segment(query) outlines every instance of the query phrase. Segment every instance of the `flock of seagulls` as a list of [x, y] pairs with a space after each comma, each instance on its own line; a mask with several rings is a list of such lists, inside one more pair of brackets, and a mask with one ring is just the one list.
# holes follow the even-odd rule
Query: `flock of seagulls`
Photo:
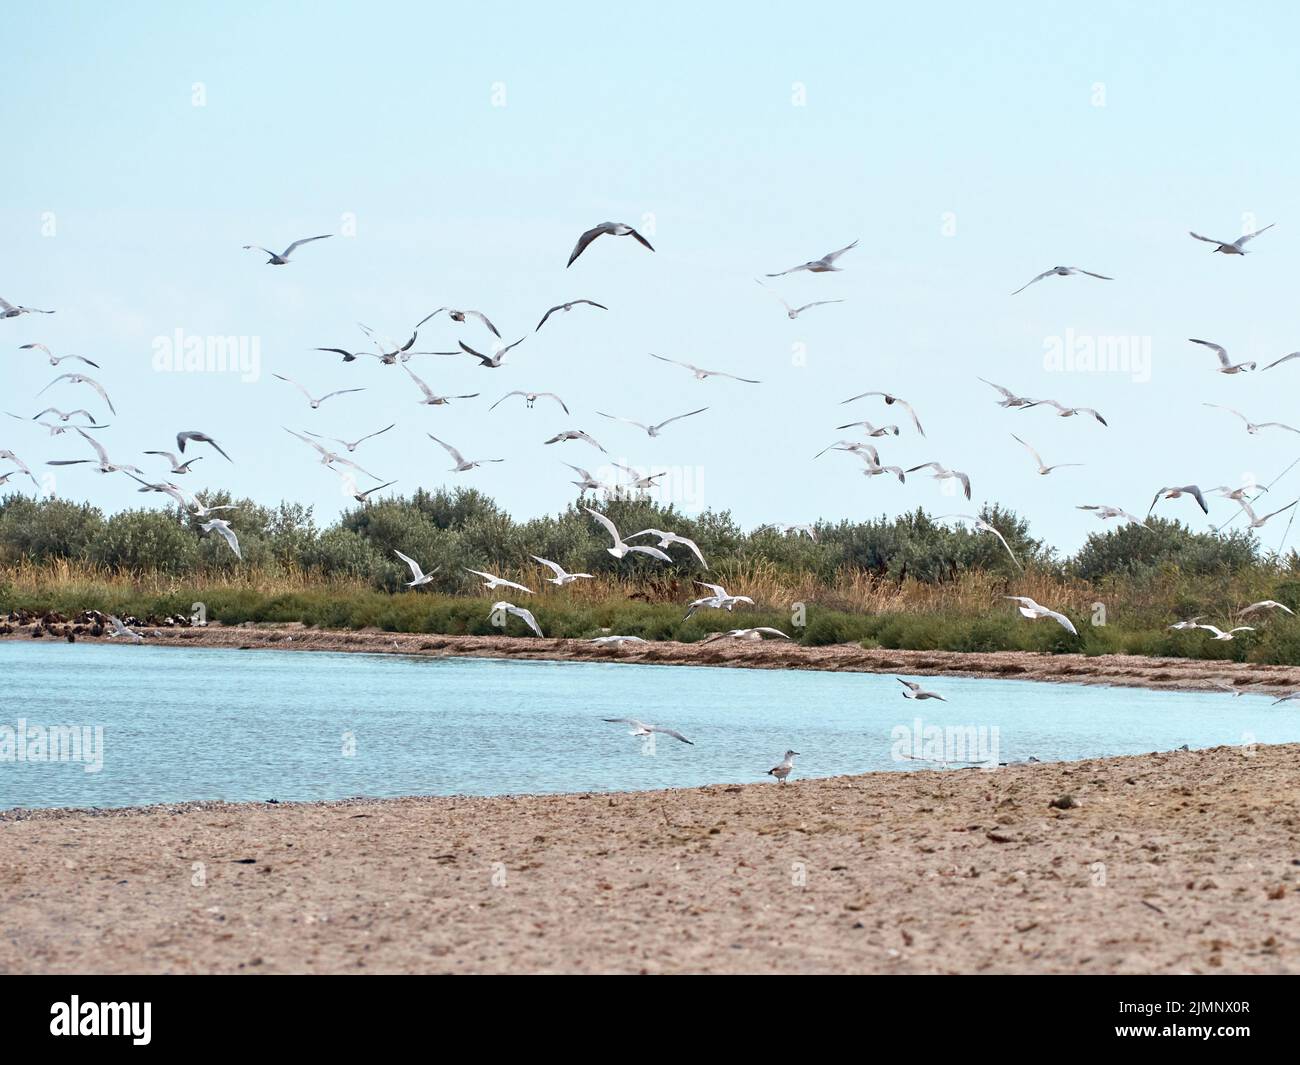
[[[495, 321], [481, 310], [441, 306], [418, 321], [402, 344], [361, 324], [372, 350], [350, 346], [319, 347], [314, 350], [341, 355], [345, 364], [369, 357], [386, 366], [400, 365], [419, 394], [418, 405], [437, 407], [478, 398], [481, 393], [441, 394], [410, 366], [415, 357], [471, 357], [485, 370], [506, 369], [506, 357], [531, 334], [507, 344]], [[237, 559], [243, 556], [230, 520], [213, 514], [233, 507], [208, 507], [170, 480], [152, 480], [139, 466], [110, 457], [105, 445], [91, 433], [111, 428], [88, 409], [46, 408], [30, 418], [54, 436], [65, 437], [70, 429], [96, 457], [55, 458], [48, 466], [92, 466], [104, 475], [123, 474], [138, 483], [137, 491], [166, 494], [200, 524], [201, 531], [224, 539]], [[859, 420], [837, 426], [838, 431], [856, 430], [863, 439], [842, 438], [818, 451], [815, 459], [834, 451], [851, 455], [866, 478], [885, 475], [905, 484], [907, 476], [923, 473], [940, 482], [954, 482], [966, 500], [973, 499], [970, 474], [937, 459], [906, 467], [882, 461], [879, 447], [904, 432], [899, 424]], [[313, 450], [320, 463], [342, 478], [349, 494], [362, 504], [397, 482], [372, 472], [350, 457], [364, 444], [396, 428], [394, 423], [349, 439], [283, 427]], [[636, 554], [663, 563], [690, 563], [709, 570], [699, 544], [673, 530], [645, 529], [625, 537], [607, 515], [591, 507], [582, 508], [610, 538], [609, 554], [620, 561]], [[186, 454], [187, 445], [204, 445], [229, 463], [235, 460], [212, 436], [196, 429], [176, 433], [176, 448], [151, 448], [142, 454], [166, 462], [168, 477], [189, 477], [204, 455]], [[977, 378], [996, 392], [998, 407], [1017, 412], [1046, 408], [1062, 418], [1081, 417], [1108, 428], [1108, 420], [1097, 410], [1049, 398], [1024, 396], [999, 383]], [[573, 482], [581, 495], [621, 487], [644, 493], [668, 474], [609, 463], [630, 478], [624, 485], [606, 485], [581, 466], [564, 463], [580, 477]], [[421, 331], [437, 319], [478, 330], [490, 343], [457, 338], [452, 351], [417, 350]], [[565, 265], [568, 270], [601, 237], [628, 237], [652, 253], [656, 249], [627, 222], [604, 222], [580, 234]], [[840, 401], [844, 405], [870, 399], [900, 412], [899, 421], [924, 440], [926, 433], [915, 405], [890, 391], [870, 389]], [[1296, 507], [1300, 499], [1260, 515], [1253, 507], [1258, 494], [1250, 487], [1207, 490], [1235, 503], [1253, 530]], [[708, 414], [707, 404], [655, 422], [596, 410], [598, 416], [639, 430], [654, 441], [670, 427]], [[805, 273], [816, 275], [843, 271], [839, 261], [859, 245], [857, 240], [819, 257], [764, 276], [770, 279]], [[709, 592], [686, 605], [687, 617], [706, 609], [730, 611], [753, 600], [708, 582], [696, 581]], [[344, 397], [366, 390], [361, 386], [318, 392], [288, 375], [274, 373], [275, 378], [292, 386], [315, 412], [327, 402], [342, 409]], [[103, 383], [79, 371], [62, 372], [36, 395], [58, 386], [86, 388], [115, 417], [117, 412]], [[715, 378], [756, 387], [762, 381], [650, 352], [651, 359], [686, 370], [699, 382]], [[1050, 619], [1075, 636], [1079, 633], [1067, 615], [1024, 596], [1008, 596], [1022, 617], [1032, 620]], [[541, 400], [570, 416], [570, 406], [555, 391], [511, 389], [490, 405], [488, 412], [517, 397], [529, 411]], [[461, 474], [507, 460], [503, 457], [467, 458], [457, 446], [429, 432], [425, 435], [452, 459], [451, 473]], [[1208, 515], [1207, 492], [1195, 484], [1163, 486], [1155, 494], [1146, 517], [1162, 502], [1189, 498]], [[1256, 371], [1257, 360], [1233, 361], [1224, 345], [1192, 337], [1190, 342], [1215, 352], [1219, 373], [1233, 375]], [[243, 248], [264, 252], [267, 266], [288, 266], [300, 248], [329, 238], [330, 233], [297, 239], [279, 252], [252, 243]], [[558, 313], [609, 311], [608, 305], [584, 296], [548, 307], [534, 328], [535, 335]], [[539, 442], [543, 446], [579, 443], [608, 456], [608, 449], [584, 428], [566, 428]], [[1047, 278], [1080, 276], [1112, 282], [1112, 276], [1072, 266], [1058, 266], [1042, 272], [1011, 293], [1016, 296]], [[1251, 436], [1266, 431], [1300, 433], [1300, 429], [1278, 421], [1254, 421], [1232, 406], [1206, 403], [1238, 418]], [[974, 531], [996, 536], [1018, 570], [1023, 568], [1002, 531], [975, 513], [943, 516], [968, 523]], [[42, 353], [53, 368], [70, 361], [99, 372], [99, 364], [80, 354], [58, 354], [43, 342], [30, 342], [20, 349]], [[1270, 225], [1227, 243], [1192, 232], [1191, 236], [1225, 255], [1245, 255], [1247, 243], [1274, 226]], [[570, 572], [552, 559], [528, 556], [551, 574], [543, 579], [561, 589], [592, 575]], [[1034, 445], [1016, 432], [1010, 438], [1027, 451], [1040, 477], [1081, 464], [1074, 462], [1047, 463]], [[1078, 506], [1103, 521], [1116, 519], [1145, 528], [1146, 520], [1110, 503]], [[756, 278], [758, 284], [781, 303], [788, 318], [843, 301], [832, 297], [793, 305]], [[533, 613], [505, 601], [493, 605], [494, 615], [516, 618], [539, 637], [543, 633]], [[394, 548], [394, 554], [412, 571], [407, 589], [429, 586], [437, 569], [426, 573], [416, 560]], [[14, 468], [0, 473], [0, 485], [20, 473], [40, 485], [30, 467], [7, 448], [0, 457]], [[533, 595], [527, 586], [481, 570], [468, 570], [484, 579], [487, 591], [502, 588]], [[718, 637], [739, 639], [790, 638], [777, 629], [737, 628]], [[3, 318], [55, 312], [0, 301]], [[1247, 627], [1196, 626], [1225, 641]], [[816, 536], [814, 526], [796, 523], [777, 527], [787, 534]], [[1265, 371], [1299, 357], [1298, 350], [1267, 364]], [[909, 698], [931, 697], [919, 689], [909, 689]], [[361, 488], [356, 477], [369, 477], [375, 484]], [[609, 636], [607, 643], [633, 639]]]

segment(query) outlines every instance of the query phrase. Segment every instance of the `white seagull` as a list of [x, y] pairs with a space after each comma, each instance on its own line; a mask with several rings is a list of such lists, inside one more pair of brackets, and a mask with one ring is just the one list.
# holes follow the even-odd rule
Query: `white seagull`
[[554, 576], [543, 579], [559, 587], [563, 587], [580, 579], [594, 579], [594, 575], [587, 573], [570, 573], [557, 563], [535, 555], [530, 555], [534, 560], [552, 570]]
[[765, 636], [779, 637], [788, 641], [793, 639], [780, 630], [770, 626], [759, 626], [748, 628], [739, 628], [720, 633], [713, 633], [700, 642], [705, 643], [723, 639], [735, 639], [753, 642], [762, 642]]
[[1041, 400], [1032, 400], [1026, 403], [1017, 405], [1023, 410], [1043, 405], [1051, 406], [1056, 409], [1059, 417], [1066, 418], [1084, 414], [1090, 415], [1101, 424], [1108, 427], [1108, 422], [1099, 412], [1092, 408], [1082, 407], [1068, 407], [1053, 399], [1045, 399]]
[[771, 775], [777, 778], [780, 783], [784, 784], [792, 771], [795, 757], [800, 753], [792, 750], [787, 750], [781, 763], [767, 771], [767, 775]]
[[1081, 466], [1083, 464], [1075, 463], [1067, 463], [1057, 464], [1049, 466], [1044, 464], [1038, 452], [1030, 445], [1022, 439], [1014, 434], [1011, 434], [1013, 438], [1025, 448], [1027, 449], [1037, 464], [1039, 475], [1045, 475], [1050, 474], [1053, 470], [1061, 468]]
[[680, 544], [686, 546], [694, 555], [705, 569], [709, 568], [699, 547], [693, 539], [679, 535], [674, 532], [651, 528], [643, 530], [631, 535], [627, 539], [634, 539], [644, 535], [648, 535], [658, 538], [659, 542], [657, 546], [662, 549], [666, 549], [673, 544]]
[[702, 381], [714, 376], [726, 378], [746, 383], [761, 383], [761, 381], [741, 377], [728, 373], [700, 368], [692, 364], [650, 353], [653, 358], [685, 368], [691, 371], [695, 378]]
[[613, 539], [613, 546], [605, 549], [615, 558], [620, 559], [633, 552], [642, 553], [666, 562], [672, 562], [671, 557], [658, 548], [640, 545], [630, 545], [625, 542], [613, 522], [603, 514], [585, 506], [584, 509], [603, 526]]
[[165, 457], [170, 465], [170, 473], [178, 475], [191, 473], [190, 467], [193, 462], [201, 460], [202, 456], [196, 456], [182, 462], [177, 455], [169, 451], [147, 450], [142, 453], [146, 455]]
[[535, 329], [535, 332], [539, 330], [554, 313], [558, 311], [567, 312], [571, 311], [575, 306], [582, 305], [589, 305], [604, 310], [609, 310], [606, 306], [591, 300], [585, 299], [578, 299], [552, 307], [545, 313]]
[[608, 723], [617, 723], [631, 726], [630, 736], [648, 736], [655, 733], [667, 735], [689, 745], [693, 745], [693, 741], [689, 740], [679, 732], [671, 729], [642, 722], [636, 719], [619, 718], [615, 719], [606, 718], [602, 720]]
[[612, 222], [605, 222], [583, 233], [579, 238], [566, 265], [566, 269], [571, 266], [574, 262], [592, 242], [602, 235], [625, 236], [631, 236], [651, 252], [655, 250], [648, 240], [639, 233], [632, 227], [624, 223]]
[[242, 553], [235, 533], [225, 519], [215, 518], [199, 526], [206, 534], [215, 530], [227, 543], [236, 556], [242, 561]]
[[74, 373], [67, 373], [57, 377], [36, 394], [40, 395], [62, 379], [74, 384], [84, 383], [90, 385], [105, 402], [112, 413], [116, 414], [115, 408], [103, 387], [100, 383], [85, 375]]
[[36, 478], [29, 467], [11, 450], [7, 449], [0, 449], [0, 461], [7, 461], [11, 463], [16, 467], [18, 471], [24, 473], [31, 479], [38, 489], [40, 488], [40, 483]]
[[1244, 499], [1237, 502], [1249, 519], [1249, 528], [1254, 529], [1261, 528], [1274, 516], [1292, 509], [1300, 500], [1297, 500], [1261, 517], [1256, 515], [1249, 503]]
[[886, 392], [872, 391], [859, 394], [842, 401], [841, 405], [853, 402], [862, 398], [877, 396], [883, 398], [886, 405], [892, 405], [897, 404], [907, 411], [919, 434], [924, 437], [926, 435], [917, 416], [915, 411], [909, 403], [901, 398]]
[[395, 423], [393, 423], [383, 429], [365, 435], [354, 441], [348, 441], [338, 438], [325, 437], [323, 435], [304, 430], [307, 435], [315, 437], [319, 439], [324, 439], [342, 444], [349, 453], [354, 453], [359, 445], [367, 440], [383, 434], [395, 427]]
[[1122, 518], [1127, 522], [1147, 528], [1144, 520], [1120, 508], [1107, 505], [1080, 505], [1075, 508], [1095, 512], [1097, 517], [1103, 521], [1113, 518]]
[[843, 299], [822, 300], [811, 302], [796, 308], [791, 305], [780, 296], [763, 285], [761, 281], [755, 279], [757, 283], [782, 304], [786, 311], [787, 317], [792, 320], [796, 320], [802, 312], [817, 306], [826, 305], [843, 302]]
[[143, 642], [143, 636], [129, 627], [119, 617], [109, 614], [108, 618], [114, 630], [107, 635], [111, 638], [116, 637], [125, 637], [134, 643], [139, 643]]
[[1059, 276], [1064, 277], [1079, 274], [1110, 281], [1114, 278], [1075, 267], [1056, 266], [1036, 276], [1032, 280], [1013, 292], [1012, 295], [1018, 294], [1037, 282], [1052, 276]]
[[273, 372], [272, 376], [291, 384], [301, 392], [308, 400], [311, 409], [318, 409], [325, 400], [339, 395], [364, 391], [364, 388], [354, 388], [332, 391], [318, 398], [314, 397], [306, 388], [295, 380]]
[[1257, 435], [1260, 429], [1274, 427], [1300, 434], [1300, 430], [1283, 423], [1273, 421], [1261, 423], [1254, 423], [1238, 410], [1222, 405], [1210, 403], [1203, 403], [1208, 407], [1225, 410], [1235, 415], [1244, 422], [1247, 432], [1252, 435]]
[[604, 412], [596, 411], [596, 413], [609, 419], [623, 422], [634, 426], [646, 431], [649, 437], [653, 438], [658, 437], [663, 429], [673, 422], [707, 411], [709, 408], [705, 407], [673, 417], [657, 424], [647, 424], [624, 417], [610, 415]]
[[1215, 244], [1214, 253], [1221, 253], [1229, 255], [1245, 255], [1244, 245], [1257, 236], [1272, 228], [1276, 223], [1272, 223], [1263, 228], [1244, 235], [1231, 242], [1223, 242], [1199, 234], [1193, 231], [1189, 231], [1189, 235], [1200, 241]]
[[1073, 623], [1063, 614], [1052, 610], [1039, 604], [1029, 597], [1023, 596], [1003, 596], [1003, 598], [1018, 602], [1018, 610], [1024, 617], [1032, 619], [1050, 618], [1059, 624], [1073, 635], [1077, 636], [1078, 632]]
[[100, 368], [98, 364], [82, 356], [73, 354], [59, 356], [55, 356], [47, 346], [41, 343], [29, 343], [20, 346], [20, 350], [27, 350], [32, 349], [39, 350], [45, 353], [51, 366], [58, 366], [61, 362], [69, 360], [79, 361], [96, 369]]
[[454, 447], [444, 442], [431, 434], [426, 434], [432, 440], [446, 450], [456, 465], [448, 472], [465, 472], [473, 469], [485, 463], [497, 463], [505, 461], [501, 458], [497, 458], [473, 460], [466, 460], [462, 454]]
[[430, 583], [434, 578], [434, 573], [439, 567], [435, 566], [434, 570], [426, 574], [415, 560], [398, 550], [394, 549], [394, 553], [410, 568], [413, 580], [406, 582], [405, 587], [417, 587]]
[[453, 400], [473, 398], [477, 397], [479, 393], [452, 396], [436, 395], [425, 382], [410, 370], [409, 366], [403, 363], [403, 368], [423, 393], [424, 398], [416, 402], [422, 405], [447, 405]]
[[979, 376], [977, 379], [998, 391], [1003, 397], [997, 404], [1005, 408], [1018, 408], [1033, 404], [1035, 401], [1027, 397], [1019, 396], [1002, 386], [994, 383]]
[[290, 244], [282, 253], [277, 253], [259, 245], [244, 245], [242, 250], [259, 250], [271, 257], [267, 260], [267, 265], [284, 265], [289, 262], [289, 258], [293, 251], [304, 244], [322, 239], [326, 239], [334, 234], [326, 234], [312, 237], [299, 239]]
[[[122, 471], [143, 475], [143, 471], [133, 465], [112, 463], [104, 447], [80, 427], [76, 427], [76, 431], [91, 444], [98, 457], [97, 469], [102, 473], [112, 473]], [[95, 460], [81, 459], [79, 460], [50, 460], [46, 465], [61, 466], [89, 463]]]
[[550, 398], [559, 404], [566, 414], [570, 413], [568, 407], [558, 395], [552, 392], [530, 392], [519, 390], [514, 390], [507, 393], [488, 408], [490, 412], [507, 399], [514, 396], [520, 396], [524, 398], [528, 409], [532, 409], [537, 399], [542, 398]]
[[961, 471], [948, 468], [937, 462], [932, 461], [907, 469], [906, 473], [913, 473], [923, 469], [932, 469], [932, 478], [940, 480], [957, 479], [963, 486], [966, 500], [971, 499], [971, 487], [968, 475]]
[[580, 488], [580, 494], [590, 490], [594, 491], [609, 490], [612, 487], [594, 478], [592, 474], [585, 469], [568, 463], [563, 463], [580, 475], [582, 480], [571, 482]]
[[1148, 518], [1156, 504], [1163, 499], [1169, 500], [1180, 498], [1184, 495], [1188, 495], [1192, 497], [1205, 514], [1208, 514], [1208, 506], [1200, 489], [1196, 484], [1176, 487], [1162, 487], [1155, 495], [1148, 513]]
[[1201, 629], [1212, 633], [1215, 641], [1229, 641], [1233, 639], [1235, 633], [1245, 631], [1255, 631], [1253, 627], [1249, 626], [1238, 626], [1231, 629], [1226, 632], [1211, 624], [1197, 624], [1190, 627]]
[[839, 249], [828, 253], [819, 259], [807, 262], [780, 272], [766, 274], [767, 277], [778, 277], [801, 271], [806, 271], [815, 273], [828, 272], [837, 272], [843, 269], [835, 265], [836, 260], [844, 254], [856, 247], [859, 242], [856, 240], [850, 244]]
[[468, 315], [478, 318], [496, 337], [500, 338], [501, 334], [492, 322], [482, 312], [475, 310], [460, 310], [446, 307], [442, 307], [428, 315], [417, 324], [416, 329], [440, 313], [446, 312], [451, 320], [458, 323], [464, 323]]
[[530, 594], [535, 594], [530, 588], [486, 572], [476, 570], [466, 567], [467, 571], [485, 579], [484, 587], [489, 590], [494, 590], [499, 587], [509, 587]]
[[940, 701], [947, 701], [944, 697], [936, 693], [924, 689], [920, 683], [908, 681], [900, 677], [895, 677], [906, 689], [901, 693], [904, 698], [918, 700], [936, 699]]
[[853, 428], [862, 428], [870, 438], [875, 438], [890, 435], [899, 436], [899, 427], [895, 424], [877, 427], [868, 421], [860, 421], [841, 425], [835, 428], [841, 430]]
[[176, 442], [179, 450], [183, 455], [187, 442], [206, 443], [229, 461], [233, 463], [229, 456], [214, 439], [207, 434], [199, 431], [184, 431], [176, 433]]
[[1253, 360], [1235, 364], [1231, 362], [1225, 348], [1215, 343], [1199, 339], [1189, 338], [1189, 342], [1204, 346], [1214, 351], [1218, 357], [1220, 365], [1217, 372], [1230, 375], [1251, 371], [1256, 368], [1257, 363]]
[[943, 520], [947, 518], [958, 518], [971, 521], [976, 530], [993, 534], [1002, 544], [1017, 567], [1023, 570], [1023, 566], [1021, 565], [1001, 532], [988, 522], [976, 515], [962, 514], [941, 515], [937, 520]]
[[1280, 610], [1289, 615], [1294, 615], [1294, 611], [1282, 603], [1272, 600], [1264, 600], [1252, 604], [1244, 608], [1239, 612], [1239, 616], [1243, 617], [1260, 610]]
[[0, 317], [5, 319], [18, 317], [24, 314], [38, 313], [41, 314], [52, 314], [56, 312], [49, 310], [44, 310], [18, 305], [14, 305], [0, 297]]
[[528, 609], [520, 607], [505, 601], [499, 601], [493, 605], [489, 618], [503, 611], [508, 614], [512, 614], [524, 621], [537, 636], [542, 637], [543, 633], [534, 616]]
[[606, 449], [587, 433], [581, 430], [572, 429], [561, 431], [542, 443], [547, 445], [574, 440], [581, 440], [588, 443], [602, 452], [607, 454]]
[[496, 347], [492, 355], [486, 355], [474, 349], [462, 341], [458, 341], [460, 348], [466, 353], [478, 358], [482, 367], [489, 368], [500, 368], [506, 354], [516, 346], [523, 342], [526, 337], [521, 337], [520, 339], [508, 345]]

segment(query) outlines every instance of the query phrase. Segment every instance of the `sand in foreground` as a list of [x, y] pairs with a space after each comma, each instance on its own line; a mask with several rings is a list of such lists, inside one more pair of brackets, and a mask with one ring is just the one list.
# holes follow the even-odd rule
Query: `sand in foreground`
[[[436, 798], [295, 805], [196, 804], [99, 813], [47, 811], [0, 813], [0, 972], [962, 972], [1286, 972], [1300, 970], [1300, 745], [1184, 752], [984, 771], [926, 771], [658, 792], [480, 799]], [[1080, 804], [1064, 811], [1049, 804], [1067, 793]]]

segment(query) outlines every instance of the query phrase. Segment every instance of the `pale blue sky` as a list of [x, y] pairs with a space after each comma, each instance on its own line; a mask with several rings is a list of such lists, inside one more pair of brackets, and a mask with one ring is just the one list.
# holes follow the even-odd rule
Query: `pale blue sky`
[[[7, 13], [5, 168], [0, 170], [1, 296], [59, 313], [0, 322], [3, 408], [29, 415], [47, 404], [82, 407], [94, 394], [63, 384], [33, 396], [59, 372], [17, 345], [34, 340], [94, 359], [120, 413], [101, 437], [113, 456], [165, 475], [141, 450], [171, 447], [178, 428], [214, 434], [238, 462], [206, 457], [182, 486], [312, 503], [327, 521], [346, 503], [335, 478], [279, 426], [350, 438], [398, 422], [354, 457], [404, 490], [466, 483], [490, 493], [519, 518], [559, 510], [572, 495], [565, 460], [597, 470], [602, 456], [582, 443], [540, 446], [559, 429], [585, 428], [631, 465], [689, 472], [687, 504], [731, 508], [742, 523], [871, 517], [923, 505], [938, 514], [996, 501], [1026, 514], [1037, 533], [1068, 549], [1099, 525], [1073, 505], [1105, 502], [1141, 512], [1161, 485], [1270, 480], [1300, 453], [1292, 434], [1249, 436], [1232, 416], [1200, 405], [1225, 402], [1255, 419], [1299, 422], [1300, 360], [1264, 374], [1224, 377], [1188, 336], [1220, 341], [1239, 359], [1271, 360], [1300, 347], [1293, 292], [1300, 259], [1300, 223], [1292, 215], [1298, 150], [1285, 122], [1300, 94], [1292, 45], [1300, 18], [1284, 4], [1029, 4], [982, 11], [963, 4], [777, 6], [737, 22], [696, 5], [664, 4], [637, 14], [598, 4], [435, 11], [427, 4], [51, 4]], [[483, 395], [446, 408], [421, 407], [402, 370], [315, 353], [314, 346], [362, 346], [358, 320], [396, 337], [440, 304], [484, 309], [510, 341], [530, 335], [495, 372], [464, 358], [417, 358], [411, 366], [439, 392]], [[862, 478], [851, 455], [812, 457], [850, 419], [899, 421], [896, 408], [838, 400], [877, 388], [913, 401], [929, 434], [880, 441], [882, 461], [907, 466], [934, 459], [970, 472], [975, 503], [959, 506], [928, 478]], [[257, 337], [262, 379], [153, 371], [154, 337], [184, 333]], [[1149, 337], [1152, 377], [1044, 369], [1045, 338], [1068, 335]], [[793, 321], [752, 280], [858, 239], [840, 273], [769, 281], [790, 302], [845, 298]], [[999, 409], [976, 376], [1104, 412], [1111, 425]], [[2, 418], [0, 441], [33, 464], [83, 454], [82, 442]], [[141, 504], [127, 479], [63, 469], [57, 491], [113, 509]], [[601, 238], [568, 270], [563, 266], [579, 232], [608, 218], [639, 225], [652, 214], [654, 256], [628, 239]], [[337, 230], [350, 212], [358, 233], [305, 247], [287, 268], [240, 248]], [[1232, 240], [1249, 216], [1278, 224], [1242, 259], [1213, 255], [1187, 229]], [[424, 431], [505, 463], [458, 476]], [[594, 410], [655, 422], [707, 403], [711, 409], [652, 440]], [[438, 319], [417, 346], [486, 345], [488, 333]], [[558, 391], [574, 412], [507, 404], [486, 407], [511, 388]], [[765, 382], [699, 381], [647, 357], [650, 351]], [[1053, 277], [1012, 298], [1010, 291], [1058, 262], [1115, 276], [1112, 282]], [[294, 376], [316, 391], [365, 386], [314, 411], [271, 371]], [[607, 303], [609, 313], [581, 308], [531, 334], [545, 308], [572, 297]], [[1035, 445], [1047, 461], [1087, 464], [1039, 478], [1011, 431]], [[1274, 491], [1277, 506], [1300, 494], [1300, 468]], [[1186, 500], [1163, 505], [1169, 515], [1206, 523]]]

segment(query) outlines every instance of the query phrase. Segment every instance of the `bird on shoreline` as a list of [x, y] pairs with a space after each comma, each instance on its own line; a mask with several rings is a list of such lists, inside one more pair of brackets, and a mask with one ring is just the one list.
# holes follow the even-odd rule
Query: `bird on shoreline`
[[1038, 275], [1020, 288], [1010, 294], [1015, 296], [1037, 282], [1052, 276], [1059, 276], [1063, 277], [1080, 274], [1103, 280], [1112, 280], [1114, 278], [1075, 267], [1056, 266]]
[[625, 724], [631, 727], [630, 735], [640, 737], [655, 734], [663, 734], [669, 736], [689, 745], [695, 744], [677, 731], [664, 727], [648, 724], [636, 719], [620, 718], [603, 718], [603, 722]]
[[120, 637], [125, 637], [134, 643], [139, 643], [143, 642], [144, 637], [139, 633], [127, 626], [121, 619], [114, 615], [111, 614], [107, 617], [114, 630], [108, 633], [109, 638]]
[[1189, 231], [1189, 235], [1200, 241], [1217, 245], [1212, 252], [1230, 255], [1243, 255], [1247, 254], [1244, 248], [1245, 244], [1273, 227], [1277, 223], [1271, 223], [1263, 228], [1244, 235], [1231, 242], [1224, 242], [1201, 235], [1193, 231]]
[[648, 240], [632, 227], [624, 223], [618, 222], [605, 222], [582, 233], [577, 242], [566, 264], [566, 269], [571, 266], [590, 244], [602, 235], [623, 236], [631, 236], [639, 243], [652, 252], [656, 251]]
[[293, 242], [280, 254], [258, 245], [244, 245], [242, 250], [258, 250], [264, 252], [270, 257], [267, 261], [266, 265], [284, 265], [288, 264], [290, 256], [298, 247], [311, 242], [329, 238], [334, 234], [326, 234], [307, 238], [302, 238]]
[[783, 276], [796, 272], [805, 271], [814, 273], [833, 272], [838, 272], [844, 269], [834, 265], [837, 259], [857, 246], [860, 241], [856, 240], [850, 244], [835, 251], [830, 252], [818, 259], [812, 260], [780, 272], [765, 274], [770, 278]]
[[767, 771], [767, 775], [771, 775], [777, 778], [780, 784], [784, 785], [794, 766], [794, 759], [799, 755], [799, 751], [787, 750], [781, 762], [776, 766]]

